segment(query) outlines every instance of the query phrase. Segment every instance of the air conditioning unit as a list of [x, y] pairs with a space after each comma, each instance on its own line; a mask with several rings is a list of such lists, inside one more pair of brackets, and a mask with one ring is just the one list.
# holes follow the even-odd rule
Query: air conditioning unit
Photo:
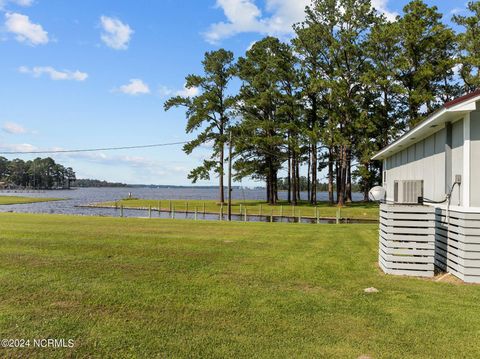
[[398, 180], [394, 182], [394, 204], [423, 204], [423, 180]]

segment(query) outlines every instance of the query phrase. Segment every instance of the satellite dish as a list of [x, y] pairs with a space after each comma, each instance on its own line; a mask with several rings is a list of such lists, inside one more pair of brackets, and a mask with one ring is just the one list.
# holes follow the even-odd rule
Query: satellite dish
[[379, 202], [384, 200], [386, 195], [386, 190], [381, 186], [376, 186], [369, 190], [369, 199], [372, 201]]

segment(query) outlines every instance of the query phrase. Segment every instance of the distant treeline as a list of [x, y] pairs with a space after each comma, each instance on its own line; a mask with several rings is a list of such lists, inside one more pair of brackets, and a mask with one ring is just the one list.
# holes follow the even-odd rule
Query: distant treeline
[[69, 188], [72, 183], [76, 178], [75, 173], [71, 167], [66, 167], [57, 163], [51, 157], [43, 158], [37, 158], [33, 160], [26, 161], [19, 159], [9, 160], [0, 156], [0, 186], [6, 188], [21, 188], [44, 189]]
[[77, 179], [73, 184], [72, 182], [72, 186], [77, 187], [128, 187], [128, 185], [123, 183], [113, 182], [104, 181], [93, 179]]

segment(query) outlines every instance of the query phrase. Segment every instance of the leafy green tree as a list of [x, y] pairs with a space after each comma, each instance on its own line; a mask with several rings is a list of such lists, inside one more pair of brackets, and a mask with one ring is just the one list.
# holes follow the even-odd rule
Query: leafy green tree
[[0, 180], [1, 180], [5, 179], [8, 174], [8, 163], [9, 163], [8, 159], [4, 157], [0, 157]]
[[300, 88], [300, 72], [297, 66], [297, 58], [294, 56], [292, 47], [281, 43], [280, 48], [281, 61], [276, 62], [276, 70], [280, 79], [278, 86], [278, 90], [281, 96], [281, 100], [278, 106], [277, 117], [282, 120], [281, 125], [280, 132], [286, 135], [283, 147], [287, 160], [288, 203], [296, 204], [298, 199], [299, 185], [297, 169], [301, 156], [301, 144], [303, 137], [304, 111], [300, 100], [302, 95]]
[[42, 189], [63, 188], [68, 181], [72, 181], [75, 177], [75, 173], [72, 168], [66, 168], [62, 165], [57, 163], [51, 158], [35, 158], [34, 160], [24, 161], [20, 159], [8, 160], [0, 156], [0, 170], [4, 168], [3, 174], [0, 178], [6, 181], [9, 186]]
[[366, 44], [370, 30], [376, 19], [376, 14], [369, 0], [314, 0], [306, 12], [306, 19], [297, 32], [303, 35], [304, 43], [308, 42], [312, 52], [312, 58], [317, 59], [318, 74], [314, 83], [317, 90], [326, 89], [323, 99], [323, 108], [326, 112], [326, 126], [329, 140], [336, 148], [336, 154], [338, 167], [337, 174], [337, 184], [338, 202], [340, 206], [350, 199], [350, 169], [351, 165], [353, 140], [356, 136], [356, 129], [355, 122], [359, 116], [366, 88], [364, 83], [363, 76], [369, 65], [367, 59]]
[[236, 141], [236, 149], [238, 156], [235, 166], [238, 177], [250, 176], [256, 179], [265, 180], [267, 185], [267, 201], [272, 204], [276, 203], [278, 197], [277, 192], [277, 174], [286, 158], [284, 147], [287, 129], [285, 125], [291, 118], [284, 106], [291, 100], [282, 83], [285, 79], [287, 73], [291, 73], [293, 62], [290, 47], [273, 37], [267, 37], [253, 44], [251, 49], [247, 51], [246, 56], [239, 59], [238, 64], [238, 73], [242, 83], [239, 96], [239, 113], [242, 118], [242, 122], [239, 127], [242, 141]]
[[371, 112], [370, 120], [374, 122], [378, 134], [376, 150], [386, 146], [397, 137], [400, 132], [405, 129], [406, 124], [402, 115], [405, 111], [401, 99], [404, 93], [404, 89], [401, 82], [398, 79], [398, 74], [396, 66], [396, 58], [401, 51], [399, 42], [401, 29], [397, 22], [389, 22], [383, 17], [379, 17], [376, 23], [372, 28], [367, 41], [366, 48], [369, 60], [371, 65], [364, 74], [364, 80], [368, 87], [368, 92], [375, 98], [369, 103]]
[[358, 130], [353, 151], [358, 163], [357, 167], [353, 174], [355, 179], [360, 180], [360, 186], [364, 194], [364, 199], [368, 200], [368, 190], [379, 181], [379, 175], [382, 171], [382, 163], [370, 160], [375, 152], [386, 146], [399, 135], [406, 126], [403, 116], [405, 112], [403, 102], [401, 101], [404, 91], [402, 84], [398, 79], [398, 74], [396, 66], [396, 58], [400, 52], [400, 28], [398, 22], [389, 22], [383, 16], [379, 16], [372, 27], [367, 40], [365, 48], [370, 65], [366, 69], [363, 78], [366, 88], [361, 115], [358, 119], [356, 126]]
[[26, 186], [28, 182], [28, 173], [27, 175], [28, 168], [24, 160], [18, 159], [14, 159], [8, 163], [8, 175], [7, 179], [9, 183], [12, 183], [19, 186]]
[[419, 123], [425, 116], [435, 110], [441, 104], [455, 95], [456, 89], [450, 86], [453, 80], [453, 68], [455, 64], [454, 56], [456, 49], [455, 35], [451, 28], [442, 23], [442, 15], [436, 6], [429, 7], [421, 0], [413, 0], [403, 8], [404, 14], [398, 21], [400, 40], [400, 50], [396, 59], [396, 66], [398, 73], [398, 77], [404, 88], [405, 94], [404, 98], [408, 122], [411, 128]]
[[64, 187], [65, 183], [65, 176], [66, 178], [65, 171], [65, 167], [60, 164], [56, 163], [54, 164], [52, 168], [52, 175], [54, 186], [55, 187], [59, 188]]
[[[332, 74], [332, 65], [331, 60], [328, 55], [329, 48], [324, 36], [331, 33], [333, 29], [330, 24], [322, 23], [317, 23], [314, 19], [319, 14], [315, 14], [311, 8], [307, 8], [307, 20], [303, 23], [294, 26], [296, 36], [292, 41], [294, 48], [299, 60], [300, 68], [300, 80], [302, 92], [303, 105], [306, 120], [302, 129], [308, 139], [309, 145], [309, 162], [308, 166], [311, 178], [311, 191], [309, 186], [310, 197], [309, 199], [312, 204], [316, 204], [317, 200], [318, 144], [325, 132], [326, 119], [322, 115], [322, 106], [325, 106], [324, 99], [328, 95], [327, 86], [327, 80]], [[333, 168], [330, 163], [329, 170], [329, 178], [331, 182], [330, 200], [333, 202]], [[333, 10], [329, 4], [325, 3], [320, 5], [325, 9]]]
[[452, 20], [460, 26], [464, 28], [464, 32], [458, 35], [459, 49], [459, 64], [460, 66], [459, 73], [464, 83], [464, 89], [467, 91], [473, 91], [480, 87], [480, 1], [471, 1], [467, 5], [468, 9], [471, 13], [470, 16], [455, 15]]
[[67, 167], [65, 170], [65, 178], [67, 182], [67, 188], [70, 188], [72, 183], [76, 181], [76, 174], [72, 168], [71, 167]]
[[194, 183], [200, 179], [208, 180], [213, 169], [219, 176], [220, 203], [225, 201], [224, 190], [224, 172], [226, 132], [233, 117], [233, 112], [236, 97], [229, 95], [229, 83], [235, 74], [236, 68], [234, 62], [234, 56], [232, 52], [221, 49], [216, 51], [207, 52], [203, 61], [204, 75], [187, 75], [186, 80], [186, 88], [198, 88], [201, 92], [194, 97], [176, 96], [170, 99], [164, 104], [165, 110], [175, 107], [181, 106], [186, 108], [187, 124], [186, 133], [199, 132], [197, 137], [184, 146], [185, 153], [190, 154], [196, 148], [204, 144], [213, 143], [213, 148], [211, 158], [190, 172], [189, 177]]

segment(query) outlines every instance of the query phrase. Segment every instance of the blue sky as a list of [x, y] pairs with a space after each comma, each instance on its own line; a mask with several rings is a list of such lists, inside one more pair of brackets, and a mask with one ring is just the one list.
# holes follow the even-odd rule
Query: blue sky
[[[252, 43], [269, 33], [288, 40], [292, 23], [300, 21], [307, 0], [133, 0], [114, 1], [74, 0], [0, 0], [0, 151], [59, 149], [122, 146], [189, 140], [192, 136], [184, 133], [186, 120], [182, 110], [164, 112], [163, 103], [169, 96], [179, 93], [188, 94], [183, 87], [185, 74], [201, 72], [201, 62], [204, 52], [224, 47], [241, 56]], [[187, 157], [178, 146], [151, 149], [62, 155], [51, 156], [60, 163], [74, 167], [79, 178], [94, 178], [131, 183], [189, 184], [187, 177], [189, 170], [200, 163], [208, 153], [208, 148], [202, 148]], [[453, 12], [458, 13], [465, 10], [465, 0], [442, 1], [432, 0], [427, 4], [438, 6], [448, 22]], [[375, 0], [374, 5], [388, 16], [395, 16], [407, 1]], [[34, 158], [33, 154], [7, 157]], [[216, 184], [216, 178], [210, 181], [199, 184]], [[252, 185], [251, 181], [245, 180], [243, 184]]]

